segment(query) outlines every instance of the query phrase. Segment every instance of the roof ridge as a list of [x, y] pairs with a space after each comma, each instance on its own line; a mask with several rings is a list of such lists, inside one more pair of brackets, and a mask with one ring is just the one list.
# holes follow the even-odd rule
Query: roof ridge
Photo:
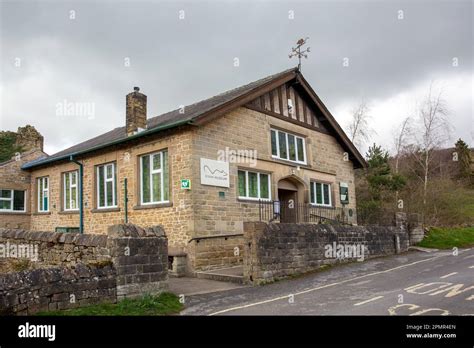
[[[291, 68], [280, 72], [255, 80], [244, 85], [239, 86], [225, 91], [208, 98], [201, 99], [191, 104], [186, 105], [184, 106], [185, 108], [193, 106], [203, 102], [209, 101], [212, 99], [224, 96], [231, 93], [249, 86], [253, 84], [256, 84], [263, 81], [264, 80], [271, 80], [280, 75], [282, 75], [291, 71], [294, 71], [298, 69], [296, 68]], [[176, 108], [176, 109], [171, 110], [155, 116], [150, 117], [148, 120], [154, 119], [178, 110], [180, 110], [180, 108]]]

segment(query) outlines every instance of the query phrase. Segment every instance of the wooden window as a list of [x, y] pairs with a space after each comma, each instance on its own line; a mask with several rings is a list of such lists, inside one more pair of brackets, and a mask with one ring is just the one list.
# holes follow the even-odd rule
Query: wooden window
[[73, 171], [71, 172], [63, 173], [63, 195], [64, 199], [63, 206], [65, 211], [74, 211], [79, 209], [78, 204], [78, 171]]
[[0, 189], [0, 212], [26, 212], [25, 197], [25, 191], [21, 190]]
[[49, 210], [49, 178], [47, 177], [41, 177], [37, 179], [37, 211], [40, 212], [48, 212]]
[[97, 166], [97, 172], [96, 176], [97, 182], [97, 209], [108, 208], [112, 208], [117, 207], [116, 174], [116, 168], [115, 163], [109, 163], [103, 165]]
[[332, 206], [331, 193], [331, 185], [326, 183], [315, 182], [311, 182], [311, 191], [310, 193], [311, 203], [315, 205], [324, 206]]
[[299, 136], [285, 132], [279, 130], [271, 129], [271, 143], [272, 157], [275, 158], [286, 160], [297, 163], [306, 164], [306, 160], [305, 139]]
[[239, 199], [264, 200], [271, 200], [271, 191], [270, 174], [249, 171], [243, 170], [238, 170], [238, 193]]
[[140, 182], [141, 202], [142, 205], [150, 204], [165, 203], [169, 202], [169, 180], [168, 157], [168, 153], [167, 150], [142, 156], [140, 160], [140, 168], [141, 178]]

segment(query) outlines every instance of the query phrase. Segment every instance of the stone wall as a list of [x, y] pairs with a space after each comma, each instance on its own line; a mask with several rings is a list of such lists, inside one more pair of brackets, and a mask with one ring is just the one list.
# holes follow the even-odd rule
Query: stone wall
[[410, 240], [410, 245], [415, 245], [423, 240], [425, 233], [425, 232], [421, 218], [420, 214], [413, 213], [408, 216], [408, 225]]
[[350, 261], [362, 261], [368, 258], [399, 253], [407, 250], [409, 245], [409, 239], [407, 230], [401, 227], [391, 226], [387, 227], [377, 226], [366, 227], [360, 226], [341, 226], [305, 224], [268, 224], [260, 222], [246, 222], [244, 226], [245, 249], [244, 254], [244, 281], [251, 283], [258, 284], [272, 281], [294, 275], [301, 274], [319, 269], [321, 266]]
[[63, 266], [73, 266], [79, 262], [86, 263], [91, 263], [111, 260], [110, 252], [107, 248], [107, 243], [108, 239], [107, 235], [47, 232], [31, 231], [20, 229], [12, 229], [0, 228], [0, 244], [12, 246], [14, 245], [23, 246], [27, 246], [34, 251], [37, 251], [37, 255], [32, 255], [31, 260], [42, 267]]
[[164, 231], [160, 226], [144, 229], [129, 224], [127, 225], [116, 225], [109, 228], [107, 246], [113, 263], [117, 273], [117, 297], [120, 299], [126, 297], [132, 297], [144, 294], [155, 294], [159, 293], [167, 288], [168, 272], [168, 244]]
[[[19, 247], [28, 247], [38, 252], [26, 255], [36, 269], [16, 273], [0, 274], [0, 310], [30, 314], [38, 310], [63, 309], [86, 305], [99, 301], [103, 297], [106, 302], [114, 302], [126, 297], [134, 297], [146, 294], [158, 294], [167, 289], [168, 271], [168, 244], [163, 228], [159, 226], [145, 229], [131, 224], [111, 225], [107, 235], [96, 235], [66, 234], [50, 232], [34, 232], [22, 230], [0, 229], [0, 257], [18, 258], [19, 255], [5, 254], [6, 248], [20, 250]], [[72, 295], [80, 301], [67, 305], [67, 297]], [[25, 296], [34, 298], [26, 301]]]
[[32, 270], [6, 274], [0, 276], [0, 315], [32, 315], [39, 311], [46, 311], [61, 310], [86, 306], [98, 303], [116, 303], [117, 299], [116, 278], [115, 268], [111, 265], [89, 266], [79, 263], [72, 267], [58, 267]]

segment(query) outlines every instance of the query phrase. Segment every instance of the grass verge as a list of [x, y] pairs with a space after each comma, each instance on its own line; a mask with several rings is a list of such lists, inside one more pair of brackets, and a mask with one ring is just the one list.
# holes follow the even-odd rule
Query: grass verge
[[419, 243], [417, 245], [421, 247], [441, 249], [449, 249], [455, 247], [467, 247], [474, 246], [474, 227], [465, 227], [463, 228], [431, 228], [430, 230], [423, 240]]
[[125, 299], [115, 304], [100, 304], [84, 307], [59, 311], [41, 312], [36, 315], [45, 316], [150, 316], [169, 315], [178, 313], [183, 309], [183, 305], [179, 301], [178, 297], [174, 294], [165, 292], [157, 296], [147, 295], [139, 298], [129, 299]]

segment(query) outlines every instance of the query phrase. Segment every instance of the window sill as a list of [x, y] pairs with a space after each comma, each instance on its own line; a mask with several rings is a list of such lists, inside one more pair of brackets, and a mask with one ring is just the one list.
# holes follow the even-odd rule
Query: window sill
[[265, 203], [269, 203], [272, 202], [271, 200], [267, 199], [252, 199], [238, 198], [237, 201], [243, 203], [257, 203], [258, 205], [259, 201], [261, 201]]
[[289, 165], [295, 167], [299, 167], [311, 169], [312, 167], [306, 163], [303, 163], [293, 162], [289, 160], [286, 160], [275, 157], [272, 156], [271, 158], [273, 162], [276, 162], [282, 164]]
[[77, 211], [59, 211], [58, 214], [64, 215], [75, 214], [79, 214], [79, 210], [75, 210]]
[[138, 205], [133, 207], [134, 211], [135, 210], [152, 209], [157, 208], [172, 207], [173, 205], [172, 201], [167, 203], [161, 203], [146, 205]]
[[111, 208], [96, 208], [91, 210], [92, 213], [103, 213], [116, 212], [120, 212], [121, 210], [122, 209], [118, 207], [115, 207]]
[[36, 212], [31, 215], [33, 215], [37, 216], [38, 215], [51, 215], [51, 212]]
[[0, 215], [25, 215], [29, 214], [28, 212], [24, 211], [25, 212], [19, 211], [0, 211]]
[[311, 206], [315, 208], [323, 208], [330, 209], [334, 209], [337, 207], [330, 205], [332, 206], [324, 205], [310, 203]]

